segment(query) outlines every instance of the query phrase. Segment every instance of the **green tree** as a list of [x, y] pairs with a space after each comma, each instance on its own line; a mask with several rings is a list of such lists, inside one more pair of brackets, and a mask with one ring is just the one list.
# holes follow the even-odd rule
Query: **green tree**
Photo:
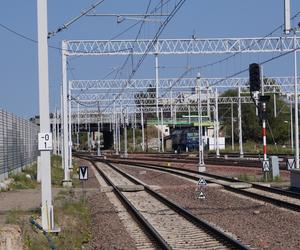
[[[286, 143], [289, 139], [289, 130], [288, 123], [285, 123], [285, 121], [289, 121], [290, 117], [289, 109], [288, 104], [284, 98], [276, 94], [277, 117], [274, 116], [274, 94], [267, 94], [270, 96], [270, 100], [267, 104], [267, 114], [268, 118], [267, 127], [267, 139], [268, 143]], [[245, 102], [242, 106], [242, 118], [243, 140], [245, 141], [250, 140], [258, 142], [261, 142], [262, 138], [261, 131], [261, 123], [260, 119], [256, 114], [256, 109], [254, 103], [245, 104]], [[221, 107], [219, 111], [220, 120], [223, 123], [226, 135], [231, 135], [231, 107], [230, 103], [225, 105], [220, 105]], [[237, 90], [231, 89], [223, 92], [221, 96], [237, 96]], [[274, 80], [266, 79], [264, 81], [270, 85], [278, 85]], [[237, 104], [234, 104], [234, 117], [237, 117], [238, 110]], [[238, 141], [238, 131], [239, 130], [235, 129], [235, 140]], [[234, 126], [236, 129], [238, 126], [237, 119], [235, 119]]]

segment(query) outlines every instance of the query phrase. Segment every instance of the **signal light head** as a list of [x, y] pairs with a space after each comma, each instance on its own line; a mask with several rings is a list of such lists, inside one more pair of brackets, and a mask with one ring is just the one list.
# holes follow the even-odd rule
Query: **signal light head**
[[253, 63], [249, 65], [249, 76], [250, 88], [250, 92], [259, 91], [260, 91], [261, 86], [260, 69], [260, 65], [256, 63]]

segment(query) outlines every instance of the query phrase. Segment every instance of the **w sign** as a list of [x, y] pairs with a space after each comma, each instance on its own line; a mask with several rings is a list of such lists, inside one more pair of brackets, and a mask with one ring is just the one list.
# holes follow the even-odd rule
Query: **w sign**
[[79, 169], [79, 180], [87, 180], [88, 178], [88, 167], [86, 166], [80, 166]]

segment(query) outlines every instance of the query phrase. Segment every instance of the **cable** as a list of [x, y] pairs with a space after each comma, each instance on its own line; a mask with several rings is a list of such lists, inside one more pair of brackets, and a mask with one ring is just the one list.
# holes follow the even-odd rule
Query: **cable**
[[[114, 79], [116, 79], [117, 76], [120, 72], [121, 71], [123, 70], [127, 63], [131, 55], [129, 54], [122, 65], [119, 69], [117, 73], [116, 74]], [[135, 41], [137, 41], [138, 37], [139, 37], [143, 26], [145, 22], [145, 20], [143, 20], [140, 27], [138, 32], [135, 38]], [[148, 12], [148, 11], [150, 7], [152, 0], [150, 0], [147, 7], [145, 14], [149, 13]], [[144, 17], [146, 20], [147, 16], [145, 15]], [[134, 48], [133, 46], [132, 50], [132, 52]], [[133, 70], [133, 67], [132, 68]]]
[[125, 85], [120, 92], [114, 99], [113, 101], [108, 104], [104, 110], [105, 111], [110, 105], [114, 103], [116, 99], [120, 97], [132, 79], [133, 77], [136, 73], [147, 56], [149, 52], [154, 46], [157, 42], [158, 38], [161, 34], [165, 28], [166, 26], [172, 19], [185, 2], [187, 0], [180, 0], [175, 6], [171, 13], [170, 14], [164, 21], [160, 26], [157, 32], [152, 40], [147, 47], [145, 51], [135, 67], [132, 71]]
[[0, 26], [6, 30], [24, 39], [34, 43], [38, 43], [37, 41], [20, 33], [19, 33], [14, 30], [13, 30], [7, 26], [0, 23]]
[[[141, 20], [132, 25], [128, 28], [120, 33], [111, 38], [110, 40], [113, 40], [125, 33], [132, 28], [141, 23], [141, 25], [135, 39], [135, 41], [137, 40], [141, 32], [143, 26], [146, 20]], [[116, 69], [117, 71], [115, 75], [114, 79], [116, 79], [118, 75], [124, 68], [132, 55], [129, 54], [126, 58], [121, 67], [119, 67]], [[148, 6], [147, 6], [145, 14], [148, 13], [150, 7], [152, 2], [152, 0], [149, 0]], [[159, 5], [160, 4], [156, 5], [154, 9], [150, 12], [151, 14], [155, 12], [157, 9]], [[82, 91], [81, 93], [76, 96], [75, 98], [78, 98], [79, 95], [83, 93]], [[164, 5], [170, 1], [171, 0], [169, 0], [163, 4]], [[145, 15], [145, 19], [148, 17]], [[88, 90], [87, 88], [84, 92]], [[112, 73], [113, 73], [112, 71], [109, 75]], [[133, 48], [130, 49], [133, 50]], [[164, 6], [160, 6], [162, 7]]]
[[[33, 43], [38, 44], [38, 41], [20, 33], [12, 29], [5, 25], [0, 23], [0, 27], [1, 27], [7, 31], [25, 40], [29, 41]], [[59, 51], [62, 52], [70, 52], [70, 50], [66, 49], [62, 49], [62, 48], [51, 45], [48, 45], [48, 48], [54, 49]], [[127, 49], [123, 49], [108, 51], [104, 52], [104, 54], [114, 53], [119, 52], [131, 50], [131, 48], [125, 48]], [[77, 51], [84, 54], [84, 53], [88, 53], [90, 52], [82, 51]]]
[[[132, 59], [132, 54], [129, 54], [126, 58], [121, 67], [119, 67], [114, 70], [107, 75], [102, 79], [104, 79], [109, 75], [113, 73], [115, 71], [117, 71], [113, 79], [115, 80], [120, 72], [124, 69], [126, 65], [130, 58], [131, 57]], [[142, 22], [138, 32], [135, 38], [135, 41], [137, 41], [138, 37], [139, 37], [143, 26], [145, 22], [145, 20], [142, 21], [138, 22], [134, 25], [140, 24], [138, 23]], [[147, 15], [152, 2], [152, 0], [149, 0], [146, 10], [145, 14]], [[81, 94], [89, 90], [87, 89], [83, 92], [82, 92], [76, 96], [76, 98]], [[148, 17], [145, 15], [145, 19]], [[131, 48], [131, 51], [133, 51], [133, 48]], [[113, 37], [116, 38], [116, 37], [117, 36]], [[132, 63], [133, 65], [133, 60]], [[130, 27], [132, 27], [131, 25]], [[132, 67], [133, 69], [133, 66]]]
[[[110, 40], [113, 40], [119, 37], [125, 33], [129, 30], [134, 27], [140, 23], [144, 21], [145, 20], [141, 20], [139, 21], [134, 24], [130, 26], [125, 30], [111, 38]], [[156, 13], [158, 9], [161, 8], [171, 1], [172, 0], [167, 0], [166, 2], [157, 4], [154, 8], [150, 13], [151, 14], [155, 13], [155, 11]]]
[[48, 33], [48, 39], [54, 36], [58, 33], [61, 32], [66, 29], [71, 25], [87, 14], [92, 10], [94, 9], [103, 2], [105, 1], [103, 0], [101, 0], [97, 2], [88, 9], [84, 11], [78, 16], [72, 19], [68, 22], [65, 24], [56, 29], [58, 30], [51, 32]]
[[[179, 3], [176, 4], [174, 8], [170, 14], [164, 21], [160, 26], [157, 32], [152, 40], [147, 47], [146, 50], [137, 64], [130, 74], [129, 78], [125, 84], [125, 85], [112, 101], [107, 105], [103, 111], [103, 112], [121, 96], [133, 77], [136, 73], [139, 68], [145, 59], [148, 54], [148, 53], [153, 47], [156, 43], [158, 39], [158, 38], [166, 26], [185, 2], [187, 0], [180, 0]], [[128, 56], [124, 64], [123, 64], [124, 66], [127, 62], [129, 58]], [[167, 2], [163, 3], [166, 4]]]
[[[259, 64], [262, 65], [263, 65], [279, 58], [289, 54], [293, 52], [295, 52], [295, 51], [300, 49], [300, 47], [298, 47], [296, 48], [281, 54], [277, 56], [275, 56], [262, 62], [262, 63]], [[226, 80], [230, 78], [232, 78], [240, 74], [248, 71], [248, 68], [244, 69], [238, 72], [226, 77], [227, 78], [223, 78], [217, 81], [213, 84], [210, 85], [210, 87], [217, 85], [217, 84]]]
[[[177, 83], [186, 75], [193, 70], [197, 69], [198, 70], [211, 66], [221, 63], [230, 59], [231, 58], [236, 56], [240, 54], [245, 50], [250, 48], [254, 45], [250, 45], [244, 48], [244, 49], [229, 56], [220, 60], [210, 63], [200, 66], [188, 68], [170, 87], [170, 89]], [[259, 42], [266, 38], [266, 37], [270, 36], [274, 33], [280, 29], [285, 25], [283, 24], [281, 24], [281, 25], [277, 27], [272, 31], [257, 41]], [[295, 15], [290, 18], [291, 21], [300, 15], [300, 11], [298, 11]], [[228, 79], [227, 77], [226, 79]]]

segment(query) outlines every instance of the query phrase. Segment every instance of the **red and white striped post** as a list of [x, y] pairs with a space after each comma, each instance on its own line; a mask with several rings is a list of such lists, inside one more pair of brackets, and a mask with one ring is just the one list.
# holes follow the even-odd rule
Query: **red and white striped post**
[[263, 160], [266, 161], [267, 161], [267, 150], [266, 135], [266, 121], [264, 118], [262, 121], [262, 129], [263, 145]]
[[262, 128], [263, 146], [263, 156], [262, 169], [264, 173], [264, 177], [266, 181], [267, 179], [267, 172], [269, 172], [270, 171], [269, 162], [267, 158], [267, 150], [266, 133], [266, 101], [268, 100], [264, 100], [265, 98], [261, 96], [262, 100], [261, 105], [261, 112]]

